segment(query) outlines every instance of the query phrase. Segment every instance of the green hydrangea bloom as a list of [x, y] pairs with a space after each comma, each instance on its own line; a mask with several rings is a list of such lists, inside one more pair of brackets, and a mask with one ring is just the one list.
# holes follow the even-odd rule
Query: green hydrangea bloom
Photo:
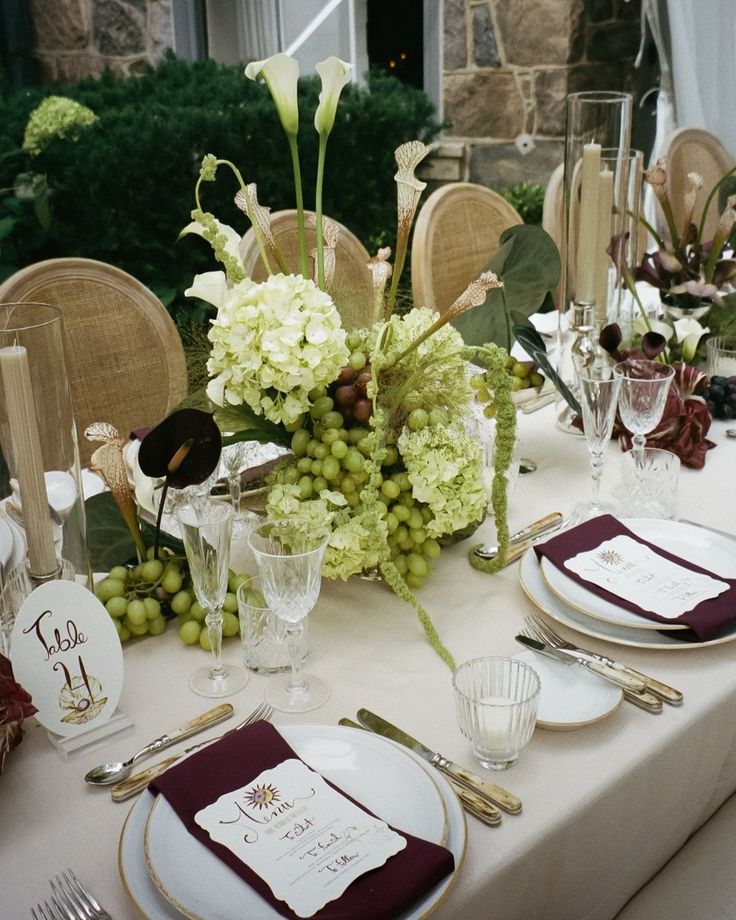
[[23, 143], [23, 149], [33, 156], [38, 155], [53, 138], [64, 138], [77, 140], [83, 129], [99, 120], [92, 110], [67, 97], [49, 96], [32, 112], [26, 126]]

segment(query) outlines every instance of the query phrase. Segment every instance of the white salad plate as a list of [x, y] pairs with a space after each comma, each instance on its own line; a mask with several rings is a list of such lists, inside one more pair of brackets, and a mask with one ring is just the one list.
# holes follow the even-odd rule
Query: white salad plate
[[522, 558], [519, 569], [520, 585], [530, 601], [553, 620], [579, 633], [621, 645], [650, 649], [682, 651], [699, 649], [705, 646], [724, 644], [736, 639], [736, 621], [723, 631], [719, 637], [702, 642], [693, 642], [676, 639], [677, 631], [667, 633], [615, 625], [588, 616], [570, 607], [549, 589], [542, 575], [533, 547]]
[[536, 725], [546, 730], [567, 731], [578, 729], [599, 721], [612, 714], [623, 702], [623, 692], [620, 688], [587, 671], [579, 665], [557, 662], [531, 651], [523, 651], [514, 656], [534, 669], [539, 675], [541, 687]]
[[[464, 858], [466, 829], [463, 811], [449, 784], [419, 757], [391, 742], [361, 730], [338, 726], [294, 726], [278, 727], [284, 738], [307, 764], [394, 827], [444, 845], [455, 855], [455, 871], [417, 901], [400, 919], [413, 920], [424, 917], [445, 894], [454, 881]], [[132, 808], [121, 833], [119, 848], [119, 871], [130, 898], [150, 920], [172, 920], [183, 916], [213, 920], [274, 920], [281, 915], [186, 830], [166, 800], [145, 791]]]
[[[626, 519], [622, 521], [634, 534], [661, 548], [722, 577], [736, 578], [736, 546], [731, 539], [694, 526], [675, 521], [642, 518], [638, 519]], [[643, 630], [662, 631], [687, 629], [687, 625], [679, 623], [662, 623], [648, 619], [607, 600], [587, 589], [557, 568], [546, 558], [541, 559], [541, 573], [549, 590], [567, 606], [589, 617], [614, 625]]]

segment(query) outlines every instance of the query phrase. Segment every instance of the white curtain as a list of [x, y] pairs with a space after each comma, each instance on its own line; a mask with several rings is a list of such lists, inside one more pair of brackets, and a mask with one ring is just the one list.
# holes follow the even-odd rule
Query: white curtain
[[736, 123], [734, 97], [736, 90], [736, 5], [733, 0], [667, 0], [671, 46], [671, 69], [674, 85], [675, 127], [695, 127], [704, 128], [716, 136], [732, 155], [736, 156]]
[[239, 11], [242, 59], [262, 60], [280, 51], [279, 19], [277, 5], [275, 0], [242, 0], [238, 3]]

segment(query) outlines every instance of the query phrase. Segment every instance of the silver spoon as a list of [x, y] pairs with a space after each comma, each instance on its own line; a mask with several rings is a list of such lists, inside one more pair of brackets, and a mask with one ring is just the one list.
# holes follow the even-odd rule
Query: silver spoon
[[[510, 544], [518, 544], [554, 531], [560, 528], [562, 524], [563, 518], [561, 513], [555, 512], [535, 522], [510, 536]], [[498, 546], [485, 546], [479, 547], [475, 550], [476, 555], [484, 559], [493, 559], [498, 553]]]
[[148, 744], [125, 762], [110, 762], [102, 764], [90, 770], [84, 777], [85, 782], [92, 785], [108, 785], [118, 783], [129, 776], [136, 761], [155, 752], [165, 749], [172, 745], [230, 717], [233, 712], [233, 705], [226, 703], [218, 706], [189, 721], [182, 727], [161, 736]]

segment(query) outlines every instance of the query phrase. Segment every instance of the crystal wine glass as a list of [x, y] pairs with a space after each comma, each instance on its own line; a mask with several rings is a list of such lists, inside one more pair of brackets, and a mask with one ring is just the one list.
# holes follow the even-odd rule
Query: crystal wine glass
[[250, 533], [248, 541], [257, 563], [260, 576], [262, 593], [268, 605], [285, 624], [292, 672], [288, 678], [271, 684], [266, 694], [266, 700], [276, 709], [283, 712], [301, 713], [315, 709], [324, 704], [330, 696], [330, 686], [315, 676], [302, 674], [300, 650], [305, 618], [317, 603], [321, 582], [321, 568], [328, 537], [325, 531], [308, 534], [296, 533], [295, 528], [288, 521], [263, 525]]
[[670, 386], [674, 376], [674, 370], [671, 366], [644, 359], [629, 359], [614, 365], [614, 373], [621, 381], [621, 388], [619, 398], [619, 411], [622, 423], [633, 435], [634, 460], [638, 464], [643, 461], [643, 451], [646, 444], [646, 435], [654, 430], [661, 420]]
[[248, 441], [241, 441], [224, 446], [221, 453], [220, 468], [220, 475], [226, 477], [228, 485], [231, 502], [235, 511], [236, 518], [240, 518], [241, 498], [241, 482], [240, 475], [251, 445]]
[[573, 513], [573, 520], [577, 523], [613, 511], [612, 507], [600, 500], [600, 484], [604, 463], [606, 447], [611, 436], [621, 384], [621, 378], [614, 375], [612, 367], [606, 365], [592, 365], [577, 371], [578, 387], [583, 420], [583, 427], [590, 458], [593, 487], [591, 499], [586, 503], [578, 504]]
[[203, 499], [195, 503], [184, 504], [178, 510], [178, 518], [195, 593], [198, 601], [206, 612], [205, 622], [212, 654], [212, 665], [199, 668], [190, 677], [189, 686], [197, 694], [207, 697], [224, 697], [241, 689], [249, 679], [247, 673], [237, 666], [223, 663], [221, 655], [222, 645], [222, 607], [227, 590], [231, 536], [234, 513], [232, 506], [222, 502]]

